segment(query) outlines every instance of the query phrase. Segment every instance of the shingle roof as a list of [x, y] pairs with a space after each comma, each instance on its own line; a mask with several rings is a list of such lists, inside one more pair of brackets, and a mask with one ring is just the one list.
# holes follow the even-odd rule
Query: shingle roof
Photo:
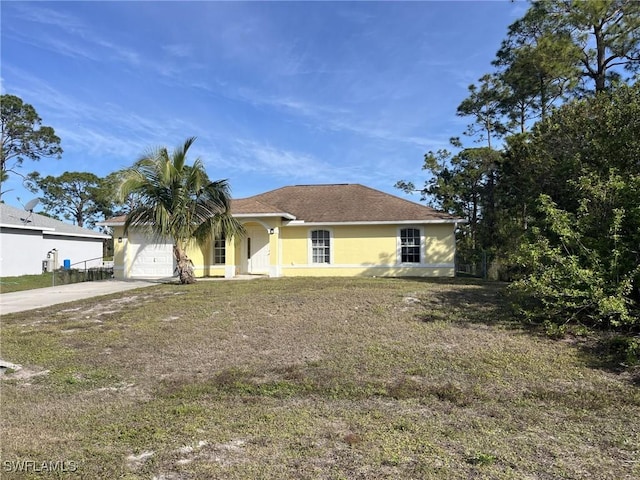
[[334, 223], [363, 222], [434, 221], [453, 222], [460, 219], [429, 207], [413, 202], [358, 184], [332, 184], [328, 185], [304, 185], [288, 186], [250, 197], [232, 201], [232, 214], [273, 214], [285, 212], [304, 222], [321, 222]]
[[[462, 222], [463, 220], [427, 206], [406, 200], [359, 184], [330, 184], [328, 185], [300, 185], [284, 187], [247, 198], [235, 199], [231, 200], [231, 211], [234, 216], [243, 217], [279, 216], [289, 220], [296, 220], [308, 223], [427, 222]], [[126, 219], [125, 215], [106, 220], [102, 225], [123, 225]]]
[[253, 197], [231, 200], [231, 210], [233, 215], [276, 215], [286, 217], [291, 215], [291, 214], [274, 206], [263, 203]]
[[15, 228], [34, 229], [41, 229], [50, 234], [69, 234], [75, 236], [81, 236], [99, 238], [109, 238], [109, 236], [95, 231], [68, 224], [58, 220], [42, 215], [35, 213], [31, 214], [23, 209], [0, 203], [0, 223], [3, 226], [10, 226]]
[[114, 226], [118, 225], [122, 225], [126, 222], [127, 216], [128, 215], [121, 215], [113, 217], [112, 217], [103, 221], [104, 222], [98, 222], [98, 225]]

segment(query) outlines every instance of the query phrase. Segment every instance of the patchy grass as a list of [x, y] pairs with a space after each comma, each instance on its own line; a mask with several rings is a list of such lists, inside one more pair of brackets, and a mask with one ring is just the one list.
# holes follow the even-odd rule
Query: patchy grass
[[[341, 479], [468, 479], [636, 478], [640, 477], [640, 391], [627, 374], [594, 367], [593, 356], [576, 341], [554, 341], [511, 322], [502, 303], [501, 285], [471, 281], [332, 279], [279, 279], [244, 282], [200, 282], [194, 286], [163, 285], [101, 299], [2, 317], [2, 358], [25, 368], [4, 375], [2, 386], [2, 467], [24, 461], [72, 461], [78, 470], [61, 474], [62, 478], [187, 479]], [[13, 472], [10, 478], [40, 478], [43, 473]]]

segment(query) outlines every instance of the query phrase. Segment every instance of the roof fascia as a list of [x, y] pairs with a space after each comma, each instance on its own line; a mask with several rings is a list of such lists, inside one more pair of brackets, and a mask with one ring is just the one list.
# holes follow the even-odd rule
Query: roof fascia
[[361, 221], [339, 222], [306, 222], [303, 220], [297, 220], [288, 222], [283, 226], [319, 226], [362, 225], [398, 225], [400, 224], [405, 225], [428, 224], [458, 224], [467, 223], [467, 221], [463, 219], [436, 219], [432, 220], [410, 220], [388, 221]]
[[238, 218], [249, 218], [270, 217], [281, 217], [290, 220], [296, 220], [296, 217], [289, 213], [284, 212], [280, 213], [254, 213], [232, 214], [233, 217]]
[[[297, 218], [293, 215], [285, 212], [281, 213], [254, 213], [232, 214], [233, 218], [259, 218], [263, 217], [278, 218], [283, 218], [289, 220], [294, 220]], [[116, 222], [104, 221], [102, 222], [98, 222], [97, 225], [102, 226], [124, 226], [126, 222]]]
[[96, 225], [103, 226], [124, 226], [125, 224], [125, 222], [114, 222], [105, 221], [101, 222], [97, 222]]
[[0, 228], [9, 228], [27, 230], [54, 232], [55, 230], [54, 228], [48, 227], [31, 226], [29, 225], [14, 224], [0, 223]]
[[44, 235], [53, 236], [79, 237], [84, 238], [92, 238], [107, 239], [112, 237], [109, 235], [97, 233], [93, 234], [73, 233], [67, 233], [58, 231], [54, 231], [48, 232], [44, 232]]

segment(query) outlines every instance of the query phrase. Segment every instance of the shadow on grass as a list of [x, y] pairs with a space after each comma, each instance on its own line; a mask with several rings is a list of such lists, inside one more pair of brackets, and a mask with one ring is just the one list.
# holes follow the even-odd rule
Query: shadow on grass
[[586, 363], [589, 367], [608, 371], [620, 375], [636, 386], [640, 387], [640, 336], [634, 335], [609, 332], [597, 332], [591, 334], [579, 343], [578, 347]]
[[220, 371], [208, 378], [194, 382], [192, 378], [184, 377], [179, 379], [163, 380], [156, 394], [187, 402], [204, 396], [210, 399], [219, 399], [229, 396], [236, 396], [247, 401], [252, 398], [268, 398], [315, 397], [336, 400], [360, 401], [373, 398], [403, 400], [414, 399], [426, 405], [435, 400], [462, 407], [470, 405], [479, 398], [472, 386], [457, 386], [451, 382], [435, 383], [424, 383], [405, 376], [392, 379], [365, 380], [356, 378], [346, 378], [342, 373], [315, 362], [302, 365], [292, 365], [264, 370], [231, 367]]
[[413, 281], [429, 284], [434, 287], [421, 294], [419, 299], [421, 310], [417, 317], [419, 321], [426, 322], [440, 321], [453, 322], [461, 325], [468, 324], [496, 325], [517, 330], [529, 335], [573, 344], [581, 354], [585, 364], [591, 368], [604, 370], [621, 375], [634, 384], [640, 387], [640, 336], [632, 334], [623, 334], [618, 332], [586, 331], [583, 327], [570, 325], [559, 334], [551, 331], [543, 324], [530, 323], [519, 319], [511, 303], [507, 289], [508, 283], [469, 278], [441, 279], [414, 279]]
[[434, 286], [427, 291], [421, 294], [419, 299], [422, 310], [418, 315], [418, 319], [423, 322], [440, 321], [456, 322], [462, 324], [467, 323], [492, 325], [499, 324], [522, 327], [522, 323], [516, 320], [510, 307], [505, 293], [507, 284], [502, 282], [494, 282], [470, 278], [457, 278], [453, 279], [413, 279], [416, 281]]

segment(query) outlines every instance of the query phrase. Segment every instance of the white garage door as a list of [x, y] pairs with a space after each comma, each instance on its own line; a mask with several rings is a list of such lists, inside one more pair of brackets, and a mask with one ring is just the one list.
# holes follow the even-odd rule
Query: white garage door
[[130, 276], [136, 278], [156, 278], [169, 277], [173, 276], [175, 268], [175, 263], [173, 253], [173, 247], [171, 241], [156, 241], [142, 234], [137, 234], [133, 233], [130, 238], [130, 244], [129, 253], [132, 255], [131, 264]]

